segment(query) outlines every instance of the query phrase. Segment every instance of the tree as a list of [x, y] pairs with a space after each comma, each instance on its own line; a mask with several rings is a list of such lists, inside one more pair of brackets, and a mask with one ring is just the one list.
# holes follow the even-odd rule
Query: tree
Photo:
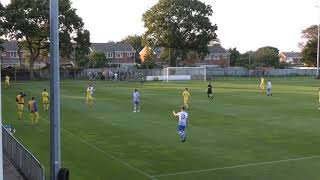
[[279, 51], [278, 49], [274, 47], [267, 46], [265, 47], [259, 48], [254, 54], [254, 59], [255, 57], [254, 63], [256, 66], [263, 67], [279, 67], [280, 64], [279, 59]]
[[104, 53], [102, 52], [94, 52], [90, 55], [89, 60], [89, 62], [88, 66], [94, 68], [98, 68], [105, 67], [107, 64], [107, 59]]
[[[30, 56], [29, 61], [30, 75], [30, 79], [34, 79], [34, 75], [33, 71], [34, 63], [39, 57], [43, 51], [49, 51], [49, 0], [14, 0], [4, 8], [4, 22], [1, 23], [5, 30], [5, 35], [7, 39], [22, 41], [24, 46], [29, 52]], [[76, 14], [76, 10], [71, 7], [71, 0], [59, 0], [59, 6], [60, 10], [59, 14], [60, 28], [60, 47], [61, 57], [68, 58], [73, 54], [73, 48], [72, 46], [76, 39], [76, 35], [82, 32], [87, 32], [84, 29], [82, 19]], [[82, 46], [88, 46], [86, 43]]]
[[144, 35], [144, 37], [150, 46], [169, 48], [171, 56], [170, 66], [175, 66], [177, 58], [181, 52], [185, 53], [189, 51], [193, 51], [199, 53], [206, 54], [208, 50], [208, 44], [216, 38], [215, 30], [217, 30], [217, 26], [212, 24], [209, 18], [213, 13], [212, 7], [198, 0], [159, 0], [159, 2], [144, 13], [143, 18], [145, 28], [147, 29]]
[[302, 48], [304, 48], [305, 45], [311, 40], [317, 39], [318, 37], [318, 25], [313, 25], [309, 27], [304, 30], [303, 30], [301, 34], [302, 34], [301, 37], [304, 41], [298, 44]]
[[310, 39], [304, 47], [302, 51], [302, 61], [309, 66], [311, 66], [315, 67], [317, 64], [317, 47], [318, 39], [312, 39], [311, 41]]
[[74, 58], [76, 62], [79, 67], [83, 67], [82, 63], [86, 64], [88, 60], [88, 55], [90, 52], [90, 45], [91, 47], [90, 38], [90, 33], [88, 30], [84, 29], [81, 30], [77, 32], [77, 36], [75, 39], [76, 44], [73, 44], [73, 47], [75, 51]]
[[309, 66], [316, 66], [317, 64], [317, 52], [318, 34], [318, 27], [317, 25], [313, 25], [302, 31], [302, 35], [303, 41], [304, 42], [300, 43], [300, 47], [302, 50], [302, 61]]
[[[3, 35], [4, 31], [3, 26], [1, 26], [1, 25], [3, 22], [4, 8], [1, 2], [0, 1], [0, 53], [3, 49], [3, 47], [1, 45], [4, 41], [3, 40], [1, 37]], [[1, 66], [0, 68], [1, 70]]]
[[129, 43], [136, 51], [138, 53], [134, 54], [137, 56], [135, 57], [136, 63], [141, 63], [141, 59], [140, 58], [139, 53], [144, 47], [143, 43], [143, 39], [142, 36], [136, 35], [130, 35], [126, 37], [121, 41], [124, 42]]
[[253, 57], [254, 52], [253, 51], [249, 51], [245, 53], [240, 55], [238, 59], [236, 60], [235, 65], [236, 66], [245, 67], [243, 68], [250, 69], [254, 69], [254, 63], [253, 65], [254, 59], [254, 55]]
[[236, 63], [239, 59], [241, 55], [241, 53], [235, 48], [231, 48], [227, 51], [230, 53], [230, 66], [235, 66]]

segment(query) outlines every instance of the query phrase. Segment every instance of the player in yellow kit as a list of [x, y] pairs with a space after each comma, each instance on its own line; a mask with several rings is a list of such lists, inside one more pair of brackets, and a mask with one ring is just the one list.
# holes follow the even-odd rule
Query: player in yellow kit
[[262, 76], [261, 78], [260, 85], [261, 92], [263, 93], [265, 89], [265, 80]]
[[30, 114], [30, 116], [31, 124], [34, 125], [38, 124], [39, 117], [38, 108], [37, 101], [36, 103], [35, 97], [32, 97], [30, 101], [29, 99], [28, 106]]
[[188, 88], [186, 88], [184, 92], [182, 94], [184, 104], [184, 108], [185, 106], [188, 110], [189, 108], [189, 104], [188, 106], [190, 95], [190, 94], [188, 90]]
[[6, 74], [5, 81], [5, 87], [6, 89], [10, 87], [11, 86], [10, 81], [10, 77], [7, 75]]
[[17, 105], [18, 107], [17, 109], [18, 113], [17, 111], [18, 117], [18, 119], [21, 120], [23, 119], [24, 101], [25, 103], [24, 98], [26, 95], [22, 90], [16, 98]]
[[45, 88], [42, 93], [42, 97], [43, 107], [44, 111], [48, 111], [49, 109], [49, 94]]
[[92, 107], [93, 103], [93, 92], [94, 90], [92, 85], [91, 85], [87, 88], [86, 93], [86, 104], [90, 107]]

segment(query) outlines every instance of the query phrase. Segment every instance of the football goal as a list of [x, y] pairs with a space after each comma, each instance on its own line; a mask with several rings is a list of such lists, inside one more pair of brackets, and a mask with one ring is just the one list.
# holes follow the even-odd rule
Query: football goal
[[170, 81], [174, 81], [191, 80], [201, 80], [206, 81], [206, 67], [168, 67], [163, 69], [163, 81], [169, 82]]

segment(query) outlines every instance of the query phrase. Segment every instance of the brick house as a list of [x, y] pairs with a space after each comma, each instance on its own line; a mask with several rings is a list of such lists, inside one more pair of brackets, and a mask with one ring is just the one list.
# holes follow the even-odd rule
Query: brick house
[[[208, 54], [205, 58], [200, 60], [194, 59], [187, 59], [180, 62], [180, 65], [190, 65], [209, 66], [227, 66], [229, 63], [229, 52], [225, 49], [219, 44], [213, 44], [215, 45], [208, 46]], [[164, 48], [155, 48], [151, 49], [152, 48], [147, 49], [148, 47], [143, 48], [139, 53], [142, 63], [144, 62], [144, 58], [147, 53], [147, 52], [151, 50], [153, 53], [155, 58], [155, 62], [158, 64], [162, 64], [164, 62], [160, 60], [161, 54], [164, 50]]]
[[208, 47], [208, 51], [209, 51], [207, 56], [202, 60], [199, 60], [195, 63], [198, 65], [208, 65], [223, 66], [227, 66], [229, 63], [229, 54], [227, 50], [223, 48], [220, 44], [214, 44], [209, 46]]
[[[20, 66], [19, 56], [18, 51], [18, 46], [16, 42], [12, 41], [7, 41], [0, 45], [3, 49], [3, 51], [1, 51], [1, 55], [0, 57], [2, 65], [2, 67], [8, 67], [12, 66], [13, 67]], [[20, 55], [22, 63], [24, 63], [24, 54], [25, 54], [23, 50], [21, 50]]]
[[126, 65], [134, 65], [135, 63], [135, 55], [136, 51], [135, 50], [130, 44], [122, 42], [116, 42], [118, 43], [112, 42], [108, 42], [110, 43], [92, 43], [91, 46], [91, 51], [94, 52], [103, 52], [105, 55], [107, 59], [109, 64]]
[[153, 48], [153, 49], [149, 47], [144, 47], [139, 53], [140, 59], [142, 64], [143, 63], [145, 62], [145, 57], [148, 53], [149, 52], [151, 51], [153, 53], [155, 60], [156, 63], [160, 63], [161, 61], [160, 57], [163, 50], [162, 48]]
[[[2, 67], [20, 67], [20, 62], [18, 52], [19, 46], [18, 48], [17, 42], [13, 41], [7, 41], [0, 45], [3, 49], [3, 51], [1, 51], [0, 57], [2, 65]], [[34, 69], [39, 69], [45, 66], [48, 58], [46, 57], [40, 56], [36, 61], [34, 64]], [[20, 51], [21, 65], [29, 66], [27, 64], [27, 63], [26, 59], [30, 57], [30, 56], [29, 52], [24, 49], [21, 49]]]
[[300, 52], [281, 52], [279, 55], [279, 57], [280, 63], [295, 64], [301, 63], [302, 55]]

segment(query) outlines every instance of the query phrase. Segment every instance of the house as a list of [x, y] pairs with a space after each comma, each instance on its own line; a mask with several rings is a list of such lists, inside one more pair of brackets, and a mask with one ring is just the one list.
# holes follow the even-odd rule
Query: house
[[161, 54], [163, 50], [162, 48], [157, 48], [159, 47], [155, 48], [151, 49], [151, 48], [146, 46], [146, 47], [143, 48], [139, 53], [140, 58], [142, 65], [145, 61], [145, 58], [147, 54], [148, 54], [151, 50], [153, 54], [155, 59], [155, 62], [160, 63], [161, 61], [160, 56], [161, 58]]
[[293, 52], [282, 52], [279, 54], [280, 62], [281, 63], [293, 64], [297, 64], [301, 62], [302, 56], [303, 55], [299, 52], [295, 52], [291, 51]]
[[115, 43], [116, 42], [111, 42], [107, 43], [92, 43], [91, 46], [91, 51], [94, 52], [100, 52], [104, 53], [107, 59], [109, 64], [126, 65], [134, 65], [135, 63], [135, 54], [136, 52], [134, 48], [128, 43], [123, 42], [119, 42]]
[[223, 48], [220, 44], [215, 44], [208, 46], [208, 54], [203, 60], [199, 60], [195, 63], [198, 65], [205, 66], [227, 66], [229, 62], [229, 54], [227, 50]]
[[[219, 44], [215, 44], [208, 46], [208, 55], [203, 59], [186, 59], [180, 62], [180, 65], [189, 65], [208, 66], [227, 66], [229, 63], [229, 52], [225, 49]], [[164, 50], [164, 48], [155, 48], [151, 49], [151, 48], [146, 47], [139, 52], [140, 58], [142, 63], [144, 62], [145, 56], [148, 52], [150, 49], [153, 53], [155, 58], [155, 63], [160, 64], [164, 61], [161, 61], [160, 56], [161, 58], [161, 54]]]
[[[26, 59], [30, 56], [29, 52], [24, 49], [21, 49], [20, 52], [20, 58], [19, 55], [18, 50], [19, 48], [17, 42], [13, 41], [7, 41], [0, 45], [3, 49], [3, 52], [2, 50], [0, 56], [2, 68], [3, 67], [18, 67], [21, 65], [22, 65], [29, 66], [25, 63], [27, 62]], [[34, 69], [39, 69], [45, 66], [46, 64], [44, 61], [48, 58], [40, 56], [36, 61], [34, 64]], [[21, 64], [20, 63], [21, 60]]]
[[[17, 43], [13, 41], [7, 41], [0, 45], [3, 49], [3, 51], [1, 51], [1, 55], [0, 57], [2, 65], [2, 67], [13, 67], [20, 66], [20, 64], [18, 50], [19, 49]], [[24, 63], [24, 52], [25, 51], [21, 50], [20, 55], [22, 63]]]

